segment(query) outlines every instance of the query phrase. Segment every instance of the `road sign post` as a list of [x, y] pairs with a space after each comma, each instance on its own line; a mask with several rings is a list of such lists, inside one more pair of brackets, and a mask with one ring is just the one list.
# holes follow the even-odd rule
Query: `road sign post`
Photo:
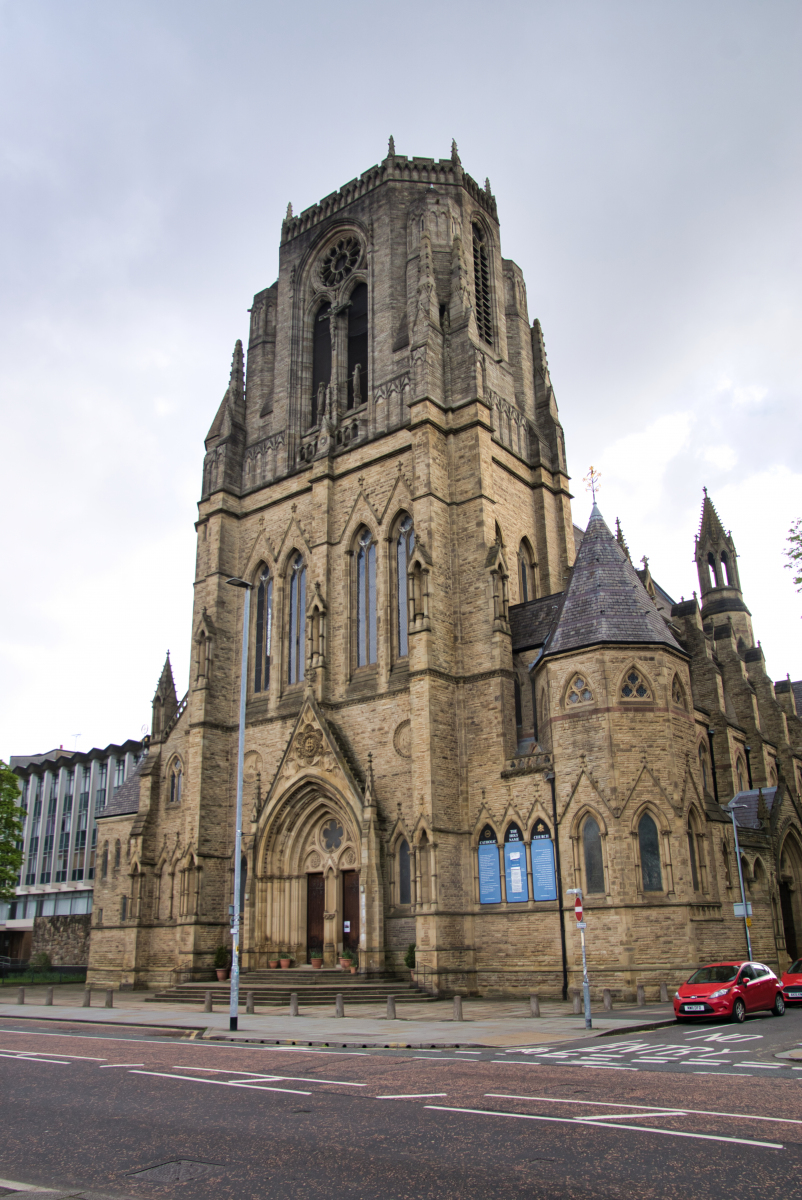
[[584, 914], [581, 889], [569, 889], [568, 894], [575, 894], [575, 914], [577, 921], [577, 927], [580, 933], [581, 940], [583, 971], [583, 984], [585, 1028], [592, 1029], [592, 1022], [590, 1008], [590, 998], [589, 981], [587, 968], [585, 934], [586, 926], [584, 919]]

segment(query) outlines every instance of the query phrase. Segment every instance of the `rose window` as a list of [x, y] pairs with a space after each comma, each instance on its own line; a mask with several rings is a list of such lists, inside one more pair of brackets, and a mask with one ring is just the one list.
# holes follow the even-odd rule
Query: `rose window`
[[592, 693], [586, 681], [583, 676], [577, 675], [574, 679], [567, 693], [567, 703], [570, 705], [575, 705], [592, 701]]
[[649, 691], [639, 675], [636, 671], [633, 670], [628, 673], [621, 690], [622, 697], [629, 699], [634, 698], [641, 699], [645, 699], [649, 697]]
[[329, 286], [336, 287], [353, 271], [359, 260], [361, 253], [361, 247], [357, 238], [351, 236], [341, 238], [336, 244], [329, 249], [323, 257], [321, 265], [321, 275], [323, 282]]
[[326, 850], [331, 852], [339, 849], [342, 844], [344, 833], [343, 826], [334, 819], [331, 819], [323, 828], [321, 832], [322, 841]]

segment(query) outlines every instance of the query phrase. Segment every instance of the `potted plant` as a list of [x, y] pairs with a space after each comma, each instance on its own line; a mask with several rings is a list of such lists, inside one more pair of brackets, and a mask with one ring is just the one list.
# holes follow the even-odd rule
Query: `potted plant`
[[226, 946], [220, 944], [215, 953], [214, 964], [218, 981], [223, 981], [227, 979], [231, 960], [230, 952]]
[[292, 961], [291, 957], [287, 956], [280, 958], [280, 965], [281, 969], [286, 969], [290, 968]]
[[268, 960], [268, 967], [271, 969], [279, 969], [279, 959], [274, 958]]
[[310, 962], [313, 969], [321, 969], [323, 964], [323, 954], [317, 951], [312, 951], [310, 955]]
[[415, 953], [416, 949], [416, 944], [409, 944], [403, 960], [406, 967], [410, 969], [411, 976], [415, 969], [416, 961], [416, 957]]
[[346, 947], [343, 952], [341, 963], [344, 969], [350, 969], [351, 973], [356, 973], [358, 966], [358, 954], [349, 947]]

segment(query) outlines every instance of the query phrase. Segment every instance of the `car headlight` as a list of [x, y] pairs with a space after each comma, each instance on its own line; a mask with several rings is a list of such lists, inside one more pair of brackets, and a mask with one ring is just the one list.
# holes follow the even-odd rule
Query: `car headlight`
[[728, 987], [719, 990], [711, 994], [710, 999], [720, 998], [728, 993], [731, 989]]
[[683, 999], [682, 998], [679, 992], [676, 992], [675, 994], [675, 998], [679, 999]]

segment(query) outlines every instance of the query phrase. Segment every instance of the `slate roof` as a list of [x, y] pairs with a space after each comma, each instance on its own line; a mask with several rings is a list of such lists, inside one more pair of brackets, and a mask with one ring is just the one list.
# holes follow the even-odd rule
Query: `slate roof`
[[546, 657], [587, 646], [612, 643], [657, 644], [665, 645], [685, 655], [646, 591], [631, 563], [619, 546], [595, 502], [574, 567], [558, 620], [545, 652]]
[[104, 809], [96, 813], [96, 820], [123, 815], [136, 814], [139, 810], [139, 793], [140, 777], [144, 766], [147, 760], [147, 754], [143, 753], [135, 769], [118, 789]]
[[512, 636], [512, 648], [514, 652], [540, 647], [544, 644], [551, 630], [565, 594], [562, 592], [509, 607], [509, 618]]
[[[771, 812], [778, 790], [776, 786], [768, 788], [747, 790], [737, 793], [731, 802], [736, 805], [744, 805], [744, 808], [736, 809], [735, 815], [736, 823], [739, 827], [755, 829], [760, 828], [760, 821], [758, 815], [759, 798], [761, 789], [769, 814]], [[727, 806], [722, 806], [725, 810]]]

